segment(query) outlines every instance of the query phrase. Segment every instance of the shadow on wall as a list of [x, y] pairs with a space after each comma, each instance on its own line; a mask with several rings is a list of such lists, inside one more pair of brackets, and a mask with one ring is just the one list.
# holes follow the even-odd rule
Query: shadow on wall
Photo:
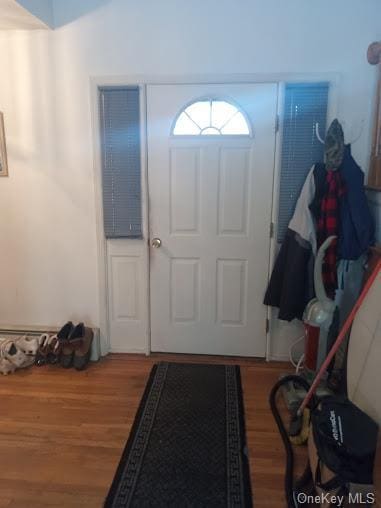
[[111, 2], [113, 0], [64, 0], [66, 1], [58, 0], [53, 0], [54, 24], [54, 28], [59, 28], [74, 21], [90, 12], [95, 10], [104, 5]]

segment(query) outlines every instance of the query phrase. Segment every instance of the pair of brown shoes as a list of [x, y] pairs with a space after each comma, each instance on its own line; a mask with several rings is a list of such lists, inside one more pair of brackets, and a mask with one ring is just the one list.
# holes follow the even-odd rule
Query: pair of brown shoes
[[61, 349], [60, 362], [62, 367], [67, 368], [73, 367], [77, 370], [84, 370], [87, 366], [90, 360], [93, 337], [93, 330], [82, 323], [80, 323], [75, 327], [71, 321], [65, 324], [57, 335], [58, 339], [61, 344]]

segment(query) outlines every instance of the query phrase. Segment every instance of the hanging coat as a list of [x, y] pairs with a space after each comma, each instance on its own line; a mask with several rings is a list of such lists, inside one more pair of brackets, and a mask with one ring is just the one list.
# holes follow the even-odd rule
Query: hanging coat
[[[360, 256], [366, 252], [369, 247], [375, 243], [375, 227], [374, 220], [370, 211], [364, 187], [364, 173], [351, 155], [351, 149], [350, 145], [346, 145], [342, 162], [338, 169], [345, 187], [345, 192], [342, 193], [339, 200], [339, 220], [338, 243], [337, 251], [338, 255], [338, 259], [347, 260], [357, 260]], [[314, 175], [315, 179], [315, 196], [310, 206], [311, 211], [317, 225], [320, 218], [322, 200], [326, 192], [326, 168], [325, 164], [320, 163], [315, 165]]]
[[314, 256], [316, 252], [316, 236], [313, 218], [309, 207], [315, 195], [314, 167], [312, 168], [307, 177], [296, 205], [295, 211], [288, 228], [277, 257], [264, 300], [265, 305], [279, 307], [278, 319], [290, 321], [295, 318], [302, 319], [304, 309], [308, 302], [314, 297], [313, 280], [313, 270]]
[[375, 243], [375, 224], [370, 211], [364, 187], [364, 173], [353, 158], [351, 154], [351, 148], [348, 144], [345, 149], [343, 162], [340, 167], [341, 174], [346, 187], [346, 192], [340, 201], [340, 228], [338, 244], [338, 254], [340, 259], [349, 260], [355, 260], [365, 253], [369, 247]]

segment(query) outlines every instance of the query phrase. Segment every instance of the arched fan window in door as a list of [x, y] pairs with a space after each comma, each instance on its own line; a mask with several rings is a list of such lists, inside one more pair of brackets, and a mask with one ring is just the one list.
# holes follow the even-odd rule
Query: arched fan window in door
[[173, 128], [172, 134], [176, 136], [181, 135], [193, 136], [206, 135], [232, 135], [249, 136], [251, 132], [248, 121], [242, 111], [235, 105], [224, 100], [207, 98], [199, 100], [190, 104], [184, 109], [178, 115]]

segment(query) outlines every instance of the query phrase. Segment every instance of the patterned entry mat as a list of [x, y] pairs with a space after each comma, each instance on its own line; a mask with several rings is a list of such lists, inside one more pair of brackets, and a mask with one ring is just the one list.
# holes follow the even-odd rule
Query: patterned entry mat
[[144, 507], [209, 507], [252, 507], [247, 449], [245, 435], [243, 402], [239, 366], [195, 364], [159, 363], [153, 367], [127, 443], [105, 503], [105, 508]]

